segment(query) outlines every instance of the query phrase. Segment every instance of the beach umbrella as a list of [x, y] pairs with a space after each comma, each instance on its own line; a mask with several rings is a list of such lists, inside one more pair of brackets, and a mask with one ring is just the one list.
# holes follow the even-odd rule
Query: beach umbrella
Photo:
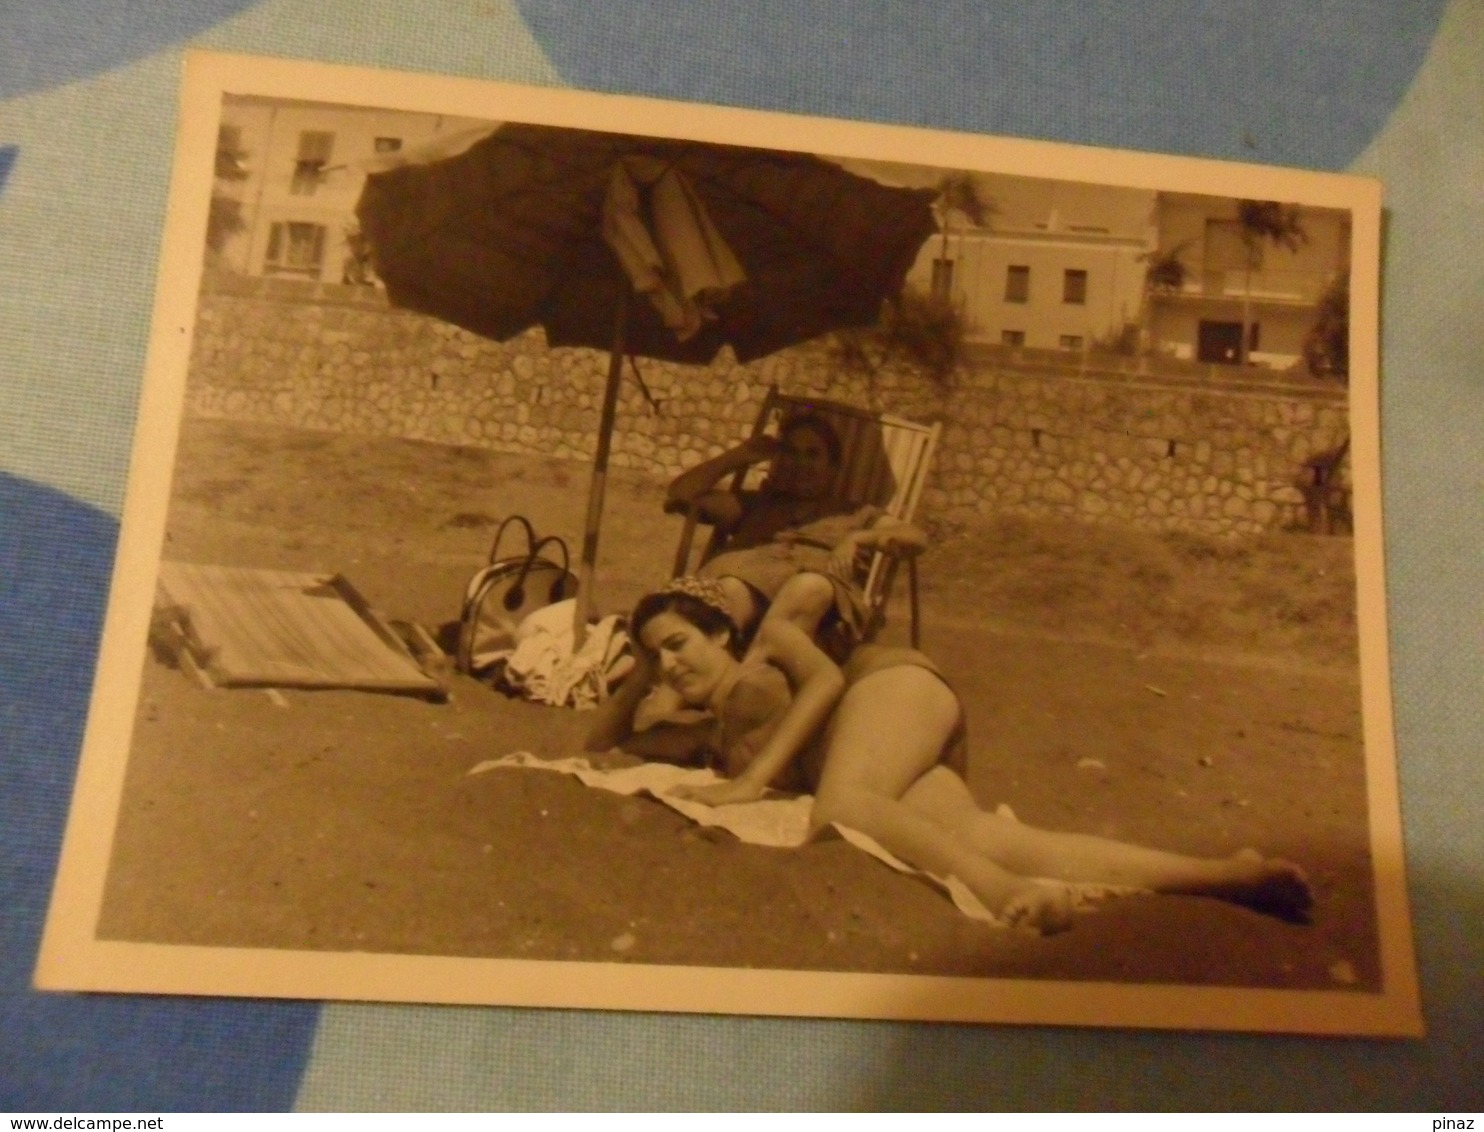
[[498, 341], [540, 325], [550, 346], [586, 346], [610, 352], [579, 570], [578, 635], [586, 624], [618, 391], [625, 355], [705, 365], [726, 345], [743, 363], [838, 329], [875, 324], [885, 301], [897, 294], [924, 241], [935, 231], [931, 190], [891, 188], [814, 155], [507, 122], [456, 156], [370, 174], [356, 210], [374, 265], [392, 304], [431, 315]]

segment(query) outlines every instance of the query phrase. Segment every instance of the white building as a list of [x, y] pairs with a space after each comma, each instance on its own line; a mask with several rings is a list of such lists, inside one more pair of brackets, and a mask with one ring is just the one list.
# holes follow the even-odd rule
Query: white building
[[361, 281], [353, 240], [357, 228], [354, 211], [367, 174], [406, 159], [444, 152], [457, 152], [494, 127], [492, 123], [445, 116], [229, 95], [224, 98], [219, 136], [210, 252], [215, 266], [250, 275], [275, 275], [338, 283]]
[[984, 225], [974, 226], [949, 213], [945, 234], [928, 240], [907, 279], [922, 291], [949, 297], [961, 313], [968, 339], [1018, 347], [1080, 351], [1101, 343], [1110, 344], [1141, 319], [1146, 259], [1155, 237], [1154, 192], [1039, 179], [985, 174], [975, 177], [981, 197], [993, 206]]
[[1028, 348], [1079, 351], [1119, 339], [1142, 318], [1146, 261], [1157, 239], [1156, 194], [1152, 191], [993, 173], [951, 173], [946, 170], [884, 162], [845, 161], [851, 170], [894, 185], [940, 189], [948, 178], [969, 178], [987, 210], [978, 224], [955, 210], [938, 214], [944, 230], [926, 242], [907, 278], [910, 287], [949, 299], [960, 312], [968, 340]]
[[1291, 248], [1275, 240], [1245, 236], [1237, 199], [1191, 194], [1161, 193], [1159, 201], [1159, 238], [1156, 259], [1179, 263], [1163, 285], [1150, 287], [1147, 326], [1150, 345], [1156, 350], [1200, 362], [1237, 363], [1245, 361], [1284, 369], [1302, 357], [1304, 340], [1315, 322], [1319, 300], [1332, 281], [1349, 263], [1350, 225], [1347, 211], [1300, 207], [1293, 212], [1302, 235]]
[[[1085, 350], [1100, 345], [1141, 348], [1196, 362], [1289, 367], [1300, 360], [1322, 296], [1349, 263], [1349, 214], [1339, 210], [1276, 205], [1295, 219], [1302, 235], [1290, 243], [1252, 236], [1241, 223], [1241, 202], [1235, 198], [1129, 189], [1005, 175], [974, 174], [978, 196], [993, 206], [980, 224], [949, 211], [943, 232], [926, 242], [907, 280], [920, 291], [949, 298], [962, 314], [968, 340], [1039, 349]], [[917, 187], [941, 187], [944, 170], [856, 161], [851, 168], [882, 180]]]

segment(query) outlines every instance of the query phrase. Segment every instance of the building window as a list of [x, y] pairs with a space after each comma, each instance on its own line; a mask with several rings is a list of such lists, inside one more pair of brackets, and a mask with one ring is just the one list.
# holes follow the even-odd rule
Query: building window
[[955, 263], [953, 259], [935, 258], [932, 265], [931, 294], [933, 299], [945, 303], [949, 302], [951, 298]]
[[1084, 346], [1084, 337], [1080, 335], [1061, 335], [1059, 341], [1060, 348], [1067, 350], [1081, 351]]
[[300, 222], [272, 223], [264, 265], [264, 274], [299, 274], [317, 278], [323, 261], [325, 246], [326, 229], [323, 225]]
[[1005, 296], [1005, 301], [1013, 303], [1028, 303], [1030, 283], [1030, 268], [1026, 265], [1010, 265], [1007, 269]]
[[298, 150], [289, 191], [296, 195], [313, 195], [329, 162], [333, 149], [335, 135], [331, 132], [321, 131], [304, 131], [300, 133]]
[[392, 153], [400, 151], [402, 147], [402, 139], [398, 137], [375, 137], [374, 142], [374, 152], [378, 154]]
[[1086, 303], [1088, 274], [1086, 270], [1074, 269], [1068, 269], [1064, 271], [1063, 303], [1081, 305]]
[[1023, 347], [1025, 343], [1025, 332], [1020, 330], [1003, 330], [1001, 336], [1001, 341], [1002, 345], [1015, 348]]

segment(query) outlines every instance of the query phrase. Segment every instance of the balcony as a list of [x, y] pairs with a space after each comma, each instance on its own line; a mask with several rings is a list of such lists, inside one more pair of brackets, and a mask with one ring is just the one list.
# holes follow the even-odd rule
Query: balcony
[[1291, 271], [1256, 269], [1250, 272], [1244, 269], [1204, 269], [1189, 272], [1183, 286], [1177, 289], [1154, 290], [1153, 297], [1158, 300], [1248, 301], [1267, 304], [1290, 306], [1313, 306], [1318, 302], [1332, 278], [1329, 273], [1314, 271]]

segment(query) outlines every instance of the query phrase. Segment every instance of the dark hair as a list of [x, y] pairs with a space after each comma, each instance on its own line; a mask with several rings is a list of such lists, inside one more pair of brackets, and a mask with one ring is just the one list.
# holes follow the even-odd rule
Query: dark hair
[[825, 446], [832, 466], [839, 468], [843, 460], [843, 445], [837, 429], [823, 416], [811, 410], [806, 410], [789, 416], [782, 421], [779, 428], [779, 439], [784, 439], [791, 433], [802, 430], [811, 431], [817, 435]]
[[735, 655], [740, 653], [740, 634], [732, 618], [716, 607], [687, 593], [670, 591], [661, 591], [644, 596], [636, 605], [630, 617], [630, 636], [635, 647], [642, 649], [641, 634], [646, 624], [662, 612], [673, 612], [709, 636], [721, 630], [727, 634], [727, 649]]

